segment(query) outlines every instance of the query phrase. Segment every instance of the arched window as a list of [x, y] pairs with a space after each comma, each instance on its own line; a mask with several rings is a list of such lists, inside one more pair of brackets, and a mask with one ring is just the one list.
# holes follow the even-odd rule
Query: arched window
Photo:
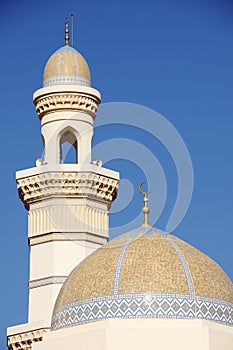
[[74, 163], [72, 164], [78, 163], [77, 144], [77, 140], [75, 136], [71, 131], [67, 130], [62, 135], [60, 139], [60, 163]]

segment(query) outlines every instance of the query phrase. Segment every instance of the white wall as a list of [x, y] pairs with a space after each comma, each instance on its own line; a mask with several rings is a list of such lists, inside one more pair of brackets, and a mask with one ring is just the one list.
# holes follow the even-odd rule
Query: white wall
[[32, 350], [62, 350], [66, 349], [73, 350], [130, 350], [190, 350], [233, 350], [233, 327], [226, 326], [209, 321], [197, 320], [153, 319], [137, 319], [129, 320], [125, 319], [119, 320], [110, 319], [72, 327], [48, 333], [45, 337], [43, 342], [39, 343], [33, 343]]

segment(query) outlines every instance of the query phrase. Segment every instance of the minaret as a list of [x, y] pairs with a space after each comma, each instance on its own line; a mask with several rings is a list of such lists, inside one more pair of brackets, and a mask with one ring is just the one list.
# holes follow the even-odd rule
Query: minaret
[[[35, 168], [19, 171], [16, 175], [19, 196], [28, 211], [28, 239], [30, 250], [29, 312], [28, 317], [29, 323], [45, 320], [50, 322], [54, 303], [61, 286], [66, 277], [77, 264], [107, 241], [109, 233], [108, 211], [117, 193], [119, 177], [118, 173], [101, 167], [100, 162], [92, 162], [91, 153], [91, 145], [93, 134], [93, 123], [101, 97], [99, 91], [91, 87], [89, 68], [85, 60], [73, 47], [69, 46], [69, 38], [68, 23], [66, 23], [66, 45], [55, 52], [49, 59], [44, 70], [43, 87], [35, 92], [33, 98], [38, 116], [41, 121], [41, 130], [44, 147], [44, 159], [38, 158]], [[69, 144], [74, 150], [76, 155], [72, 164], [66, 164], [64, 158], [64, 144]]]

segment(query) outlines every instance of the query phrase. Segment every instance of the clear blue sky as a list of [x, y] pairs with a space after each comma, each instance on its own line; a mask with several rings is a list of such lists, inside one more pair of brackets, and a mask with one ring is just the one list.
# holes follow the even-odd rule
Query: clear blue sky
[[[27, 291], [29, 256], [27, 244], [27, 214], [17, 195], [14, 171], [34, 166], [35, 160], [42, 152], [42, 144], [40, 136], [40, 125], [32, 100], [32, 93], [41, 86], [43, 68], [49, 56], [64, 43], [63, 18], [73, 12], [79, 18], [75, 25], [76, 46], [86, 58], [91, 68], [93, 85], [101, 91], [104, 102], [120, 101], [136, 103], [149, 107], [159, 112], [173, 124], [182, 136], [190, 153], [193, 164], [195, 183], [192, 201], [186, 216], [174, 233], [201, 250], [218, 262], [232, 279], [233, 275], [232, 261], [233, 173], [232, 151], [233, 147], [233, 20], [233, 6], [231, 0], [166, 0], [70, 1], [14, 1], [1, 2], [0, 40], [2, 49], [0, 57], [1, 65], [1, 209], [0, 261], [2, 285], [0, 303], [0, 348], [5, 346], [5, 326], [27, 322]], [[112, 134], [124, 138], [131, 134], [131, 138], [143, 143], [156, 154], [164, 170], [168, 185], [168, 194], [165, 209], [157, 224], [162, 230], [174, 202], [177, 181], [174, 165], [161, 144], [139, 131], [134, 133], [125, 127], [117, 126]], [[138, 167], [126, 161], [117, 160], [108, 164], [121, 172], [135, 187], [143, 176]], [[127, 219], [140, 211], [141, 204], [139, 195], [135, 194], [134, 199], [124, 211], [113, 215], [112, 225], [124, 223]], [[95, 144], [106, 138], [106, 128], [98, 131], [94, 140]]]

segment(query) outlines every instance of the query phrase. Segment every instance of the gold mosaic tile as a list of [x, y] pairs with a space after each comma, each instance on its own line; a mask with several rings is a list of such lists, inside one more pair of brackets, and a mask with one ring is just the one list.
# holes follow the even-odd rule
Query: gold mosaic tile
[[68, 51], [70, 52], [62, 51], [64, 52], [57, 52], [52, 55], [49, 59], [45, 67], [44, 71], [44, 75], [43, 79], [45, 80], [51, 77], [60, 76], [78, 76], [90, 80], [90, 73], [89, 68], [85, 60], [82, 55], [77, 52]]
[[111, 294], [113, 289], [115, 268], [119, 252], [121, 247], [113, 249], [103, 249], [101, 248], [84, 260], [71, 274], [68, 278], [63, 285], [56, 302], [55, 308], [62, 305], [82, 299], [100, 295]]
[[172, 236], [173, 241], [176, 243], [183, 253], [188, 264], [191, 274], [193, 282], [196, 295], [205, 296], [211, 297], [233, 302], [233, 286], [227, 275], [224, 272], [215, 262], [203, 253], [197, 249], [193, 247], [187, 243], [177, 238]]
[[89, 81], [90, 79], [90, 72], [87, 64], [85, 60], [82, 55], [77, 52], [75, 55], [76, 58], [78, 62], [78, 76], [84, 77], [88, 79]]
[[149, 237], [142, 235], [131, 243], [128, 248], [123, 262], [120, 277], [120, 293], [137, 292], [172, 292], [187, 293], [188, 291], [186, 279], [180, 260], [176, 252], [167, 240], [162, 236], [158, 234], [153, 234]]
[[76, 68], [76, 64], [73, 52], [69, 52], [63, 51], [65, 52], [62, 52], [60, 60], [59, 70], [60, 75], [68, 75], [73, 76], [77, 75]]
[[50, 77], [55, 76], [58, 74], [58, 60], [60, 56], [60, 53], [56, 52], [58, 53], [54, 53], [49, 59], [44, 70], [44, 76], [43, 78], [44, 80]]

